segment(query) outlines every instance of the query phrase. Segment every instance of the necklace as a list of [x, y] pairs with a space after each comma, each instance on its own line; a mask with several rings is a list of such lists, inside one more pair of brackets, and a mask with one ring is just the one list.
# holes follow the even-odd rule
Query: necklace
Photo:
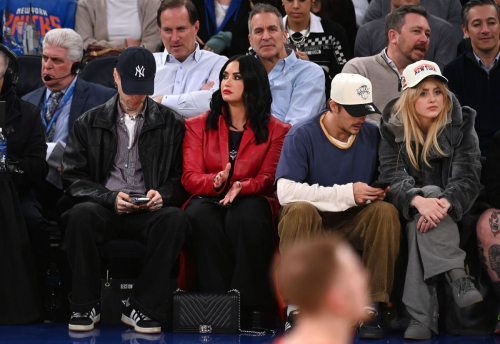
[[[242, 132], [240, 130], [231, 123], [228, 125], [233, 128], [238, 132]], [[247, 121], [245, 121], [245, 123], [243, 125], [243, 132], [246, 128]]]
[[306, 38], [309, 36], [310, 32], [310, 24], [308, 27], [305, 34], [303, 35], [299, 32], [291, 33], [291, 29], [288, 26], [288, 22], [286, 25], [287, 34], [287, 38], [291, 40], [294, 45], [297, 46], [303, 44]]
[[222, 16], [224, 19], [226, 15], [229, 7], [228, 5], [226, 9], [224, 9], [224, 7], [220, 2], [219, 0], [215, 0], [214, 3], [215, 10], [216, 12], [216, 17], [217, 15], [217, 6], [218, 8], [217, 4], [219, 4], [221, 9], [222, 9], [223, 13]]

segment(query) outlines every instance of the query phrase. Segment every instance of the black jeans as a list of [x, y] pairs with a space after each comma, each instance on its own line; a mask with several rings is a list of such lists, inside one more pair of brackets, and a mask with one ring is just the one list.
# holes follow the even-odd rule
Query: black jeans
[[208, 198], [194, 197], [188, 204], [185, 210], [190, 216], [193, 226], [193, 243], [195, 251], [200, 288], [202, 292], [223, 293], [234, 288], [240, 290], [242, 306], [256, 308], [269, 308], [275, 305], [274, 295], [270, 279], [270, 268], [278, 237], [274, 229], [271, 209], [267, 200], [262, 197], [246, 197], [236, 198], [230, 207], [226, 208], [218, 205], [216, 201]]
[[87, 202], [78, 204], [63, 214], [62, 218], [66, 225], [65, 245], [73, 274], [72, 281], [73, 290], [70, 296], [71, 311], [85, 311], [93, 307], [100, 300], [100, 259], [98, 248], [103, 242], [118, 238], [132, 239], [147, 242], [147, 251], [142, 271], [133, 289], [129, 300], [133, 307], [151, 318], [161, 322], [167, 322], [167, 310], [171, 309], [171, 302], [173, 290], [169, 289], [170, 276], [179, 256], [181, 249], [191, 229], [187, 216], [180, 208], [166, 207], [154, 212], [142, 211], [130, 214], [120, 215], [109, 209], [94, 203]]

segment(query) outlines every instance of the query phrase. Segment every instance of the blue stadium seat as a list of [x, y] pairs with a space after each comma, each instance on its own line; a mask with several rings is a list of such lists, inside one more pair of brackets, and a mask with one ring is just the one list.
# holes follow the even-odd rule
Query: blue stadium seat
[[83, 80], [108, 87], [114, 88], [113, 70], [115, 67], [117, 56], [110, 57], [101, 57], [93, 60], [86, 64], [81, 73], [80, 76]]
[[20, 55], [22, 56], [18, 56], [20, 64], [20, 69], [18, 72], [18, 82], [15, 91], [18, 96], [21, 97], [43, 86], [44, 86], [43, 82], [41, 78], [41, 56]]

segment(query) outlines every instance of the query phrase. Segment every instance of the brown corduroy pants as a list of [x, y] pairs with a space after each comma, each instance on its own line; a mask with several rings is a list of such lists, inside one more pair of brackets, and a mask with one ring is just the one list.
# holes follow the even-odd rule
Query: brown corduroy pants
[[398, 211], [392, 204], [381, 201], [364, 206], [354, 207], [342, 212], [320, 212], [311, 204], [307, 202], [298, 202], [289, 204], [281, 208], [278, 229], [280, 240], [280, 251], [283, 252], [297, 242], [321, 235], [328, 231], [336, 231], [345, 236], [355, 249], [363, 252], [362, 261], [371, 274], [370, 281], [371, 297], [373, 302], [388, 302], [393, 285], [394, 277], [394, 267], [399, 252], [401, 229]]

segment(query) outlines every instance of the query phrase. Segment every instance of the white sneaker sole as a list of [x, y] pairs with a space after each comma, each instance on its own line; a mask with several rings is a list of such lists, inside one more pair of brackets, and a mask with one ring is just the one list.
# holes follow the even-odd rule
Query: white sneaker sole
[[461, 309], [463, 309], [475, 304], [479, 303], [484, 301], [483, 298], [481, 298], [466, 305], [460, 306], [457, 304], [457, 306]]
[[93, 323], [89, 325], [73, 325], [69, 324], [69, 330], [72, 331], [81, 331], [79, 332], [88, 331], [92, 331], [94, 328], [94, 324], [98, 323], [100, 320], [100, 314], [93, 319]]
[[134, 320], [128, 317], [124, 314], [122, 312], [121, 321], [126, 324], [132, 327], [133, 327], [136, 332], [146, 334], [156, 334], [161, 332], [161, 327], [144, 328], [137, 326]]

